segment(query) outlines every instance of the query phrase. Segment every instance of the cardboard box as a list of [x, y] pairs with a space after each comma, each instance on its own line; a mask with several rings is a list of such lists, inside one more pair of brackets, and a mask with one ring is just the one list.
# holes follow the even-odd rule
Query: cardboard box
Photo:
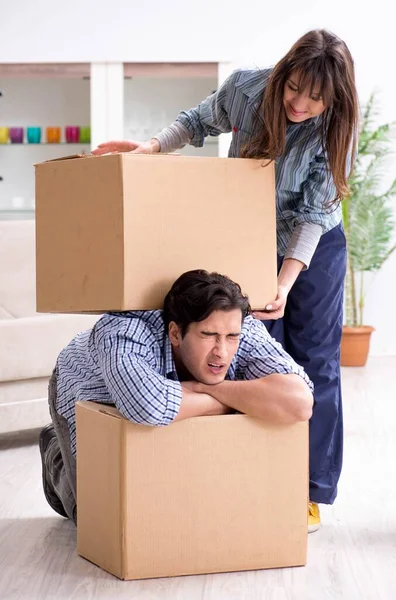
[[118, 154], [98, 157], [91, 156], [50, 161], [36, 165], [36, 243], [37, 311], [42, 312], [97, 312], [162, 308], [164, 296], [177, 277], [187, 270], [201, 268], [226, 274], [240, 284], [244, 292], [249, 294], [253, 308], [262, 308], [276, 297], [276, 236], [274, 167], [260, 160], [149, 155]]
[[253, 418], [242, 415], [199, 417], [177, 422], [163, 428], [136, 425], [126, 420], [113, 408], [91, 402], [77, 403], [77, 459], [78, 553], [107, 571], [122, 579], [136, 579], [305, 565], [307, 552], [308, 455], [308, 424], [304, 423], [288, 426], [271, 426]]

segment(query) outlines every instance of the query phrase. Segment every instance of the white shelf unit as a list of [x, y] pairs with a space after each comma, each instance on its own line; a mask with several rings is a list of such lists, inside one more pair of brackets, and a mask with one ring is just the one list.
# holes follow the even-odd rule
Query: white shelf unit
[[[65, 125], [90, 125], [92, 147], [107, 139], [149, 139], [163, 127], [173, 122], [179, 112], [195, 106], [218, 87], [220, 66], [216, 63], [72, 63], [56, 64], [0, 64], [0, 126], [42, 126], [42, 141], [45, 142], [45, 126], [61, 126], [63, 135]], [[32, 218], [34, 214], [34, 163], [69, 154], [90, 152], [91, 144], [26, 144], [26, 132], [24, 144], [0, 144], [0, 219], [11, 218]], [[188, 155], [215, 156], [219, 154], [219, 138], [208, 138], [203, 148], [185, 147], [181, 152]]]

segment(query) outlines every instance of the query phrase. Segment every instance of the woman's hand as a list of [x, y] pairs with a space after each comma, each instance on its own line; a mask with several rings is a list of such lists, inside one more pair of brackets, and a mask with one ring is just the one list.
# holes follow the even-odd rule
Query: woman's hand
[[284, 315], [286, 303], [287, 301], [288, 291], [287, 287], [282, 285], [278, 285], [278, 290], [276, 299], [265, 307], [264, 311], [260, 311], [256, 310], [251, 314], [256, 318], [260, 320], [275, 320], [283, 317]]
[[147, 154], [158, 153], [160, 150], [160, 145], [157, 139], [154, 138], [145, 142], [129, 140], [113, 141], [106, 142], [98, 145], [98, 147], [92, 151], [92, 155], [101, 155], [111, 153], [129, 152], [138, 154], [139, 153]]
[[303, 262], [296, 259], [284, 259], [281, 269], [278, 275], [278, 290], [276, 299], [272, 302], [265, 306], [264, 310], [254, 310], [252, 315], [260, 320], [275, 320], [283, 317], [285, 310], [288, 294], [304, 266]]

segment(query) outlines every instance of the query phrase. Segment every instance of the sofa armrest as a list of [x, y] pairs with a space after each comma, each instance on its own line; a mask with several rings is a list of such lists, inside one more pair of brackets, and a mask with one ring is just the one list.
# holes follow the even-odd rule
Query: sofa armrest
[[0, 320], [0, 381], [9, 381], [49, 376], [54, 368], [58, 354], [71, 340], [76, 334], [92, 327], [101, 315], [40, 315], [40, 316]]

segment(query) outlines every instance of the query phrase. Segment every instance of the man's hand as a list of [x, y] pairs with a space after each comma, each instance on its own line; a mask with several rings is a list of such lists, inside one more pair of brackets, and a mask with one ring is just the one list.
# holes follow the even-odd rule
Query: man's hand
[[192, 381], [183, 381], [181, 384], [182, 388], [184, 389], [184, 388], [192, 392], [197, 393], [211, 393], [209, 392], [208, 391], [209, 387], [207, 385], [205, 390], [203, 389], [204, 385], [199, 382], [195, 380], [190, 380]]
[[138, 154], [140, 153], [145, 154], [149, 154], [158, 153], [160, 150], [160, 145], [157, 139], [153, 138], [151, 140], [144, 142], [130, 140], [130, 141], [125, 140], [121, 141], [111, 141], [99, 144], [97, 148], [92, 151], [92, 155], [101, 155], [111, 153], [115, 153], [126, 152]]
[[229, 407], [225, 405], [211, 395], [210, 390], [211, 386], [206, 386], [208, 390], [199, 392], [192, 390], [193, 385], [199, 382], [181, 382], [182, 394], [182, 400], [178, 414], [174, 420], [176, 421], [197, 416], [204, 416], [221, 415], [229, 413], [230, 411]]
[[189, 381], [183, 381], [181, 384], [183, 390], [188, 391], [194, 394], [199, 394], [203, 397], [209, 395], [216, 403], [216, 414], [228, 414], [236, 412], [234, 409], [219, 400], [215, 398], [213, 393], [216, 386], [222, 384], [207, 385], [194, 380]]

